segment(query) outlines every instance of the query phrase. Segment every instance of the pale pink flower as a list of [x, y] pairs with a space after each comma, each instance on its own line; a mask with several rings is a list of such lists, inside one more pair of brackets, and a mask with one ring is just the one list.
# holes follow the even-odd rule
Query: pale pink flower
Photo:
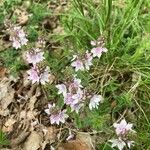
[[90, 68], [90, 66], [94, 65], [92, 63], [93, 57], [91, 53], [86, 52], [85, 57], [84, 64], [85, 62], [85, 67], [88, 71]]
[[91, 65], [92, 65], [92, 61], [93, 57], [91, 53], [87, 53], [89, 52], [87, 50], [86, 53], [83, 58], [81, 58], [79, 59], [77, 55], [74, 55], [72, 61], [73, 61], [71, 65], [71, 66], [75, 68], [75, 71], [81, 70], [81, 71], [85, 70], [89, 70]]
[[55, 123], [59, 125], [61, 123], [65, 123], [65, 119], [69, 117], [66, 113], [66, 110], [60, 111], [62, 110], [58, 111], [58, 112], [53, 114], [50, 116], [50, 120], [51, 124], [55, 124]]
[[75, 88], [83, 88], [83, 86], [81, 84], [81, 79], [76, 78], [76, 76], [74, 76], [74, 79], [73, 84]]
[[81, 80], [77, 78], [74, 76], [74, 79], [72, 83], [71, 82], [68, 88], [69, 92], [71, 92], [75, 90], [78, 90], [78, 88], [83, 88], [83, 86], [81, 84]]
[[44, 110], [46, 114], [47, 113], [49, 115], [50, 115], [53, 109], [54, 107], [55, 109], [55, 103], [51, 104], [48, 104], [48, 108]]
[[67, 93], [64, 97], [64, 103], [67, 105], [73, 105], [75, 103], [73, 97], [72, 99], [72, 94], [71, 93]]
[[48, 66], [42, 71], [41, 71], [36, 67], [32, 67], [31, 69], [27, 71], [28, 76], [29, 74], [28, 79], [32, 81], [32, 84], [37, 83], [35, 82], [39, 83], [39, 82], [44, 85], [45, 83], [49, 81], [49, 75], [50, 77], [49, 68]]
[[71, 66], [75, 68], [75, 71], [82, 70], [83, 71], [84, 70], [84, 66], [82, 61], [78, 59], [74, 61], [71, 63]]
[[84, 93], [79, 87], [75, 94], [72, 95], [72, 98], [76, 101], [74, 102], [78, 102], [81, 101], [84, 95], [83, 96]]
[[83, 91], [80, 89], [79, 88], [76, 94], [69, 93], [68, 92], [64, 98], [64, 103], [71, 106], [75, 105], [80, 102], [82, 101], [83, 95]]
[[120, 150], [124, 150], [123, 149], [126, 145], [126, 143], [122, 140], [120, 138], [118, 139], [113, 139], [108, 141], [112, 143], [111, 147], [116, 147]]
[[9, 32], [11, 32], [10, 35], [10, 41], [14, 42], [13, 43], [13, 47], [17, 49], [20, 48], [21, 48], [22, 45], [27, 45], [28, 39], [27, 40], [26, 35], [21, 27], [19, 26], [20, 27], [15, 27]]
[[100, 95], [95, 95], [90, 99], [89, 108], [91, 110], [94, 108], [98, 108], [100, 102], [103, 102], [103, 97]]
[[26, 59], [28, 62], [29, 63], [33, 63], [31, 64], [35, 65], [40, 62], [44, 60], [45, 59], [43, 55], [44, 55], [44, 52], [40, 52], [39, 48], [38, 50], [36, 49], [32, 50], [34, 51], [28, 52], [26, 54]]
[[90, 66], [94, 65], [92, 63], [93, 58], [92, 54], [87, 51], [86, 52], [84, 61], [85, 69], [90, 70]]
[[125, 119], [123, 119], [123, 121], [122, 119], [120, 123], [114, 123], [113, 125], [116, 129], [115, 130], [117, 135], [125, 135], [129, 133], [129, 132], [134, 130], [132, 130], [133, 124], [127, 123]]
[[72, 113], [74, 111], [77, 113], [79, 113], [79, 110], [85, 105], [82, 103], [76, 103], [78, 104], [74, 104], [70, 105]]
[[21, 45], [27, 45], [28, 39], [25, 38], [27, 37], [20, 37], [20, 41]]
[[37, 69], [33, 67], [31, 69], [27, 71], [28, 75], [29, 75], [28, 78], [28, 79], [32, 81], [32, 84], [37, 83], [35, 82], [39, 83], [40, 79], [39, 74], [38, 76], [39, 73]]
[[13, 40], [12, 39], [13, 43], [12, 43], [14, 48], [19, 49], [17, 48], [21, 48], [21, 43], [14, 38], [12, 38]]
[[93, 57], [97, 57], [100, 58], [103, 52], [107, 52], [108, 50], [106, 48], [100, 47], [94, 47], [96, 48], [92, 48], [91, 52], [93, 53]]
[[67, 89], [65, 84], [58, 84], [59, 85], [56, 85], [57, 90], [58, 88], [58, 94], [63, 94], [64, 97], [67, 93]]
[[50, 70], [48, 66], [47, 66], [44, 71], [40, 74], [40, 83], [44, 85], [47, 83], [45, 82], [49, 82], [50, 72]]

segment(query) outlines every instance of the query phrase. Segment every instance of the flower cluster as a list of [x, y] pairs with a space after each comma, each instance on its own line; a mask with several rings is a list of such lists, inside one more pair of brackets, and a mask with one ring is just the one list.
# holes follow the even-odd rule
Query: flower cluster
[[10, 41], [12, 41], [12, 46], [16, 49], [21, 48], [21, 46], [26, 45], [27, 45], [28, 39], [27, 40], [26, 35], [23, 29], [19, 26], [18, 27], [14, 27], [11, 29], [10, 30]]
[[32, 50], [27, 52], [26, 54], [26, 58], [27, 62], [33, 64], [34, 66], [38, 63], [44, 60], [45, 59], [43, 55], [44, 55], [44, 51], [43, 53], [39, 48], [36, 48]]
[[85, 70], [89, 70], [90, 68], [91, 65], [92, 67], [92, 61], [94, 57], [96, 57], [100, 58], [103, 52], [107, 52], [108, 51], [107, 48], [104, 47], [105, 43], [104, 42], [100, 37], [99, 39], [95, 41], [91, 41], [91, 45], [94, 47], [91, 49], [91, 52], [86, 51], [86, 52], [82, 57], [76, 56], [78, 55], [73, 55], [73, 57], [72, 61], [71, 66], [75, 68], [75, 71], [81, 70], [81, 71]]
[[59, 110], [57, 109], [55, 104], [54, 103], [52, 104], [48, 104], [48, 108], [46, 109], [45, 110], [46, 113], [50, 116], [50, 120], [51, 124], [55, 124], [55, 122], [58, 126], [60, 123], [65, 123], [65, 119], [69, 117], [66, 113], [66, 110]]
[[124, 119], [119, 123], [114, 123], [113, 125], [115, 129], [115, 131], [118, 137], [118, 139], [113, 139], [108, 141], [112, 143], [112, 147], [118, 147], [119, 150], [123, 150], [123, 148], [127, 145], [130, 150], [132, 144], [133, 146], [134, 142], [135, 141], [131, 141], [128, 139], [128, 135], [130, 132], [134, 132], [136, 131], [132, 130], [133, 124], [127, 123], [125, 119]]
[[81, 80], [76, 78], [75, 76], [74, 78], [70, 83], [64, 84], [60, 84], [56, 85], [56, 88], [58, 88], [58, 94], [62, 94], [64, 98], [64, 102], [65, 104], [70, 106], [72, 111], [74, 111], [78, 113], [80, 108], [83, 106], [83, 100], [85, 99], [84, 96], [84, 90], [82, 85], [81, 84]]
[[42, 85], [47, 84], [45, 83], [49, 81], [50, 73], [49, 74], [50, 70], [48, 66], [47, 66], [43, 68], [41, 68], [38, 66], [34, 66], [29, 70], [27, 72], [28, 76], [29, 74], [28, 79], [32, 81], [32, 84], [37, 83], [35, 82], [39, 83], [44, 84]]
[[86, 99], [90, 98], [89, 107], [90, 111], [91, 110], [94, 108], [98, 108], [99, 103], [103, 101], [103, 99], [101, 95], [95, 95], [91, 96], [89, 95], [87, 96], [86, 92], [84, 91], [86, 91], [81, 84], [81, 80], [75, 77], [74, 77], [73, 81], [69, 83], [65, 84], [60, 84], [56, 85], [56, 87], [58, 90], [58, 94], [62, 94], [64, 98], [64, 103], [69, 106], [70, 106], [71, 110], [72, 111], [76, 111], [74, 112], [78, 113], [80, 109], [84, 106], [84, 103]]
[[93, 55], [93, 57], [98, 57], [99, 59], [104, 51], [106, 53], [108, 51], [107, 48], [103, 47], [105, 46], [104, 39], [100, 37], [101, 38], [97, 38], [99, 39], [95, 41], [91, 41], [91, 44], [93, 47], [91, 51], [91, 52]]
[[79, 56], [75, 55], [73, 55], [73, 57], [72, 61], [73, 61], [71, 65], [71, 66], [75, 68], [75, 71], [82, 70], [82, 71], [85, 70], [89, 70], [91, 65], [92, 65], [92, 61], [93, 57], [92, 54], [87, 51], [86, 51], [85, 55], [81, 58]]
[[[32, 50], [26, 52], [25, 57], [26, 57], [26, 61], [30, 64], [32, 64], [32, 65], [31, 69], [27, 71], [28, 77], [28, 79], [32, 81], [32, 84], [37, 83], [35, 82], [39, 83], [44, 84], [42, 85], [47, 84], [45, 83], [49, 81], [50, 74], [50, 70], [48, 66], [41, 67], [39, 64], [41, 62], [45, 59], [44, 57], [44, 53], [41, 49], [37, 48], [33, 48]], [[38, 43], [39, 45], [39, 40]]]

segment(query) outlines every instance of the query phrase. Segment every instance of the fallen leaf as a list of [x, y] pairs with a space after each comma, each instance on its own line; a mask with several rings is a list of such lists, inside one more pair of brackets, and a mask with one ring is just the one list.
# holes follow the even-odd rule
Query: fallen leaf
[[30, 132], [23, 131], [17, 138], [11, 140], [11, 146], [14, 147], [20, 144], [21, 143], [29, 136]]
[[28, 108], [32, 111], [34, 109], [34, 105], [37, 100], [37, 99], [36, 95], [35, 95], [31, 97], [29, 101]]
[[66, 143], [61, 143], [58, 148], [58, 150], [95, 150], [94, 146], [93, 145], [94, 141], [90, 135], [90, 134], [83, 132], [79, 132], [78, 134], [77, 132], [76, 139], [77, 140], [71, 140]]
[[17, 120], [13, 119], [13, 117], [12, 117], [8, 119], [5, 123], [2, 129], [3, 132], [9, 132], [13, 131], [13, 126], [16, 121]]
[[0, 78], [4, 78], [7, 71], [7, 69], [3, 67], [0, 67]]
[[78, 132], [77, 136], [76, 134], [76, 138], [77, 138], [84, 142], [88, 145], [91, 150], [94, 150], [95, 148], [94, 144], [95, 140], [94, 139], [89, 133], [83, 132]]
[[14, 99], [14, 95], [15, 91], [14, 90], [10, 85], [11, 80], [7, 78], [4, 78], [0, 83], [0, 103], [2, 107], [3, 110], [5, 110], [8, 106]]
[[70, 141], [67, 143], [61, 143], [58, 148], [58, 150], [91, 150], [88, 145], [84, 142], [79, 140], [73, 140], [75, 141]]
[[36, 131], [32, 131], [32, 132], [28, 138], [27, 139], [27, 140], [24, 145], [23, 150], [38, 150], [40, 147], [40, 145], [43, 139], [42, 136], [43, 135], [38, 132], [38, 134]]
[[55, 141], [56, 137], [56, 131], [55, 127], [49, 127], [45, 130], [47, 130], [45, 133], [45, 140], [47, 140], [51, 142], [51, 143]]

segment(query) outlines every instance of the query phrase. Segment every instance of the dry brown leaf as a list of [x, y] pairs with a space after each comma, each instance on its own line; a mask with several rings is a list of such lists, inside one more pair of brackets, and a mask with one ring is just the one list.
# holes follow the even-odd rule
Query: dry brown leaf
[[76, 140], [72, 141], [67, 142], [69, 143], [64, 143], [60, 144], [60, 147], [59, 145], [58, 150], [91, 150], [88, 145], [84, 142], [80, 140]]
[[45, 130], [47, 130], [45, 133], [45, 140], [47, 140], [51, 142], [54, 142], [56, 138], [56, 131], [55, 127], [49, 127]]
[[8, 95], [4, 97], [1, 101], [2, 108], [5, 110], [8, 106], [14, 99], [14, 95], [15, 91], [13, 90], [11, 91], [7, 94]]
[[13, 130], [13, 126], [16, 121], [17, 120], [13, 119], [13, 117], [12, 117], [8, 119], [5, 123], [2, 129], [4, 133], [5, 132], [11, 132]]
[[28, 111], [27, 114], [27, 119], [30, 120], [35, 119], [35, 116], [38, 114], [37, 111]]
[[9, 110], [7, 109], [3, 110], [5, 109], [0, 108], [0, 114], [1, 116], [5, 116], [9, 115]]
[[93, 140], [91, 136], [90, 135], [90, 134], [82, 132], [79, 132], [76, 136], [76, 140], [71, 140], [66, 143], [61, 143], [58, 148], [58, 150], [93, 150], [95, 149], [93, 145]]
[[0, 67], [0, 78], [4, 78], [7, 71], [7, 69], [3, 67]]
[[7, 78], [4, 78], [0, 83], [0, 103], [2, 107], [3, 110], [5, 110], [8, 106], [14, 99], [14, 93], [15, 93], [14, 89], [10, 86], [10, 81], [12, 81]]
[[19, 133], [19, 136], [16, 138], [11, 140], [11, 147], [15, 147], [21, 143], [29, 136], [30, 132], [23, 131], [20, 135]]
[[88, 133], [83, 132], [79, 132], [76, 136], [76, 138], [80, 139], [80, 140], [85, 142], [89, 147], [91, 150], [94, 150], [95, 148], [94, 143], [95, 141], [93, 137], [90, 137], [92, 136]]
[[38, 150], [39, 149], [43, 139], [42, 134], [38, 133], [40, 132], [37, 133], [36, 131], [32, 131], [32, 132], [28, 138], [27, 139], [27, 140], [24, 145], [23, 150]]
[[34, 105], [37, 100], [37, 99], [36, 95], [35, 95], [31, 97], [29, 101], [28, 108], [32, 111], [34, 109]]

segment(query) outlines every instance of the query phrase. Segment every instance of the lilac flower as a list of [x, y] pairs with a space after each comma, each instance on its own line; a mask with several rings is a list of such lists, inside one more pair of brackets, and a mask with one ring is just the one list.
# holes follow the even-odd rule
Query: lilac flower
[[64, 103], [67, 105], [73, 105], [75, 103], [71, 93], [67, 93], [64, 97]]
[[124, 135], [128, 134], [129, 131], [133, 131], [132, 128], [133, 124], [127, 123], [125, 119], [123, 119], [123, 121], [122, 119], [120, 123], [114, 123], [113, 126], [117, 129], [115, 130], [117, 135]]
[[28, 76], [29, 74], [28, 79], [32, 81], [32, 84], [37, 83], [35, 82], [39, 83], [39, 82], [44, 85], [45, 85], [45, 83], [49, 81], [49, 75], [50, 77], [49, 71], [49, 67], [48, 66], [43, 70], [42, 71], [37, 68], [38, 67], [33, 67], [29, 70], [27, 72]]
[[79, 87], [75, 94], [72, 95], [72, 98], [77, 102], [81, 101], [84, 95], [83, 96], [84, 93]]
[[70, 106], [71, 107], [71, 111], [75, 111], [78, 112], [81, 107], [82, 106], [78, 104], [81, 103], [84, 97], [84, 91], [82, 90], [83, 86], [81, 84], [81, 80], [75, 77], [77, 76], [74, 76], [74, 78], [70, 83], [62, 84], [60, 84], [56, 85], [56, 88], [58, 88], [58, 94], [63, 94], [64, 100], [64, 102], [65, 104]]
[[43, 110], [49, 115], [50, 115], [53, 109], [54, 107], [55, 109], [55, 103], [51, 104], [48, 104], [48, 109]]
[[40, 80], [41, 84], [45, 85], [47, 83], [45, 82], [49, 82], [50, 72], [49, 74], [50, 70], [48, 66], [47, 66], [44, 71], [40, 74]]
[[86, 69], [87, 70], [89, 70], [91, 65], [92, 65], [92, 62], [93, 58], [92, 54], [87, 51], [86, 50], [86, 54], [83, 56], [84, 57], [79, 59], [77, 55], [74, 55], [72, 61], [73, 61], [71, 65], [71, 66], [75, 68], [75, 71], [81, 70], [82, 71]]
[[10, 37], [10, 41], [14, 42], [13, 43], [13, 47], [17, 49], [20, 48], [21, 48], [22, 45], [27, 45], [28, 39], [27, 40], [26, 35], [23, 30], [19, 25], [18, 27], [14, 27], [11, 31]]
[[[71, 66], [75, 68], [75, 71], [82, 70], [83, 71], [84, 70], [84, 66], [82, 61], [79, 59], [78, 58], [76, 55], [74, 55], [72, 60], [73, 62], [71, 64]], [[73, 60], [74, 60], [75, 61], [73, 61]]]
[[103, 52], [107, 52], [108, 50], [106, 48], [100, 47], [94, 47], [96, 48], [92, 48], [91, 52], [93, 53], [93, 57], [97, 57], [100, 58]]
[[20, 42], [15, 39], [16, 38], [11, 38], [11, 41], [13, 41], [13, 47], [17, 49], [20, 48], [21, 48], [21, 46]]
[[79, 110], [85, 105], [82, 103], [78, 103], [76, 104], [70, 105], [72, 113], [74, 111], [77, 113], [79, 113]]
[[107, 52], [108, 51], [107, 48], [104, 47], [105, 44], [104, 39], [103, 37], [99, 37], [96, 41], [91, 41], [91, 44], [93, 47], [91, 51], [93, 55], [93, 57], [97, 57], [100, 58], [103, 52]]
[[103, 97], [100, 95], [95, 95], [90, 99], [89, 108], [91, 110], [94, 108], [98, 108], [99, 103], [102, 102], [103, 102]]
[[84, 87], [81, 85], [81, 80], [76, 78], [75, 76], [74, 79], [72, 83], [71, 82], [68, 88], [69, 92], [71, 92], [75, 90], [79, 90], [77, 89], [82, 88]]
[[58, 88], [58, 94], [63, 94], [64, 97], [67, 93], [67, 89], [65, 84], [58, 84], [59, 85], [56, 85], [57, 90]]
[[35, 65], [40, 62], [44, 60], [45, 59], [43, 55], [44, 55], [44, 52], [40, 52], [40, 49], [34, 49], [33, 51], [29, 52], [26, 53], [26, 58], [28, 59], [25, 59], [29, 62], [27, 63], [33, 63], [31, 64]]
[[85, 67], [88, 71], [89, 70], [91, 65], [92, 65], [93, 55], [92, 57], [91, 53], [86, 52], [85, 57], [85, 61], [84, 59], [85, 63]]
[[28, 79], [32, 81], [32, 84], [37, 83], [35, 82], [39, 83], [40, 79], [39, 74], [38, 76], [39, 73], [37, 69], [33, 67], [31, 69], [27, 71], [28, 75], [29, 75], [28, 78]]
[[124, 150], [123, 149], [126, 145], [126, 144], [123, 140], [119, 138], [120, 139], [113, 139], [108, 141], [112, 143], [112, 146], [110, 147], [116, 147], [120, 150]]
[[65, 123], [65, 119], [69, 117], [66, 113], [66, 110], [60, 111], [62, 110], [58, 111], [58, 112], [53, 114], [50, 116], [50, 120], [51, 124], [55, 124], [55, 123], [59, 125], [61, 123]]

